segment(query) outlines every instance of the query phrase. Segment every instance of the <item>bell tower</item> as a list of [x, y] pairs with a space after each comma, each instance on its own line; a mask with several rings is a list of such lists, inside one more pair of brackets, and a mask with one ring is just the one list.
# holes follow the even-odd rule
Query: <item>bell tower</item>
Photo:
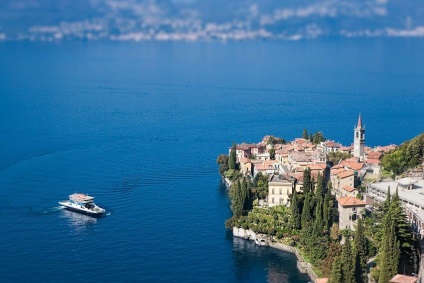
[[359, 160], [363, 161], [365, 157], [365, 153], [364, 149], [365, 145], [365, 126], [362, 125], [362, 120], [360, 112], [359, 114], [358, 121], [356, 126], [354, 129], [354, 157], [359, 159]]

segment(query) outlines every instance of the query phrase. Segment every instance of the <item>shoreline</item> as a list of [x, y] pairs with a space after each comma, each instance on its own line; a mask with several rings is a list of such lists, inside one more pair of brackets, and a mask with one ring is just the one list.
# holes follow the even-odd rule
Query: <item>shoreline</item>
[[246, 230], [242, 228], [233, 227], [232, 233], [234, 237], [242, 238], [248, 240], [254, 241], [259, 246], [266, 246], [285, 252], [293, 253], [296, 257], [298, 270], [302, 273], [307, 273], [312, 282], [316, 281], [318, 277], [312, 268], [312, 264], [311, 264], [305, 260], [297, 248], [273, 241], [273, 239], [266, 235], [258, 234], [251, 230], [250, 229]]

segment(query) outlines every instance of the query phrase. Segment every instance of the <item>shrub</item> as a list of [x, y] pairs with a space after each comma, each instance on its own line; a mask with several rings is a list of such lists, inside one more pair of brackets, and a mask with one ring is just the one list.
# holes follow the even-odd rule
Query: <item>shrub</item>
[[282, 231], [278, 231], [276, 234], [276, 236], [278, 239], [282, 239], [283, 237], [284, 236]]

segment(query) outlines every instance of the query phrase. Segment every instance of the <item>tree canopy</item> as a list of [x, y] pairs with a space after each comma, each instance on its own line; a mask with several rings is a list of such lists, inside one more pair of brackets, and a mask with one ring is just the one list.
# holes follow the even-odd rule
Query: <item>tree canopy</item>
[[397, 175], [401, 174], [408, 170], [408, 169], [413, 168], [423, 163], [424, 149], [424, 132], [411, 140], [403, 143], [397, 148], [384, 155], [381, 162], [383, 168]]

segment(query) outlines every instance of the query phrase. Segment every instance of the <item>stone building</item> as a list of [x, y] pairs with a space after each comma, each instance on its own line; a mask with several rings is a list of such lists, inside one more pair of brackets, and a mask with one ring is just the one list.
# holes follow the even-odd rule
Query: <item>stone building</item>
[[337, 199], [338, 203], [339, 219], [339, 229], [342, 230], [346, 229], [355, 230], [354, 225], [356, 225], [358, 219], [361, 218], [366, 205], [366, 202], [350, 196], [346, 197], [342, 197]]

